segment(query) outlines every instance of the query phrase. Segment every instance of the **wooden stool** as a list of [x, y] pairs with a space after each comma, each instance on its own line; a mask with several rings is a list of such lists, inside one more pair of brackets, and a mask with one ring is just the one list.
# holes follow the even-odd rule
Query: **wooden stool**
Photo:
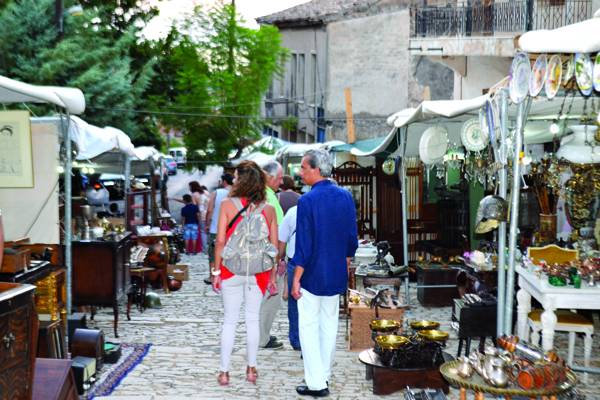
[[[581, 315], [568, 310], [556, 310], [557, 322], [555, 327], [555, 331], [563, 331], [569, 333], [568, 348], [568, 364], [573, 365], [575, 341], [576, 333], [581, 333], [585, 334], [584, 343], [584, 366], [589, 367], [593, 341], [594, 327], [593, 322]], [[541, 316], [544, 310], [538, 309], [531, 311], [528, 315], [528, 325], [532, 331], [531, 338], [532, 343], [538, 345], [540, 340], [540, 330], [542, 329]], [[585, 373], [583, 381], [587, 383], [587, 373]]]

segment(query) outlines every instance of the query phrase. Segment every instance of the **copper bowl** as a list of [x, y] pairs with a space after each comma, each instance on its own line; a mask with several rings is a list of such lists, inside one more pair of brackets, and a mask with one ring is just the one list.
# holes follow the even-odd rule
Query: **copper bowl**
[[394, 320], [390, 320], [382, 319], [380, 320], [372, 320], [370, 323], [370, 330], [377, 332], [391, 332], [395, 331], [401, 327], [401, 322]]
[[410, 339], [406, 336], [394, 335], [380, 335], [382, 336], [377, 336], [375, 340], [377, 344], [381, 349], [388, 350], [395, 350], [400, 348], [409, 343], [410, 343]]
[[440, 324], [439, 322], [423, 320], [419, 320], [421, 321], [415, 321], [410, 323], [410, 327], [413, 329], [418, 331], [423, 330], [433, 330], [439, 328]]
[[444, 331], [429, 329], [430, 330], [422, 330], [418, 331], [418, 336], [426, 340], [441, 342], [445, 342], [448, 338], [449, 337], [449, 333]]

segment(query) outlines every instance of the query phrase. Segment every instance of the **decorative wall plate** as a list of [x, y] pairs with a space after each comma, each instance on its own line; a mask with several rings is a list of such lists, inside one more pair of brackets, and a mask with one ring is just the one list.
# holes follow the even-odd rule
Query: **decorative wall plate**
[[383, 162], [382, 167], [382, 171], [387, 175], [394, 175], [394, 174], [396, 170], [396, 162], [394, 158], [388, 158]]
[[515, 56], [512, 63], [510, 71], [510, 83], [509, 87], [510, 91], [510, 97], [513, 102], [517, 104], [522, 102], [527, 97], [528, 93], [531, 70], [529, 59], [526, 53], [518, 52]]
[[547, 68], [548, 60], [546, 54], [540, 54], [536, 60], [530, 75], [529, 86], [529, 92], [532, 97], [538, 96], [542, 89], [546, 80], [547, 72]]
[[548, 99], [554, 98], [560, 88], [562, 76], [562, 63], [561, 59], [559, 55], [553, 55], [548, 62], [547, 75], [545, 83], [545, 92]]
[[594, 90], [600, 92], [600, 53], [598, 53], [595, 58], [595, 60], [593, 70], [593, 84]]
[[563, 66], [563, 72], [562, 81], [563, 85], [566, 85], [571, 79], [574, 75], [575, 69], [575, 65], [574, 58], [571, 54], [566, 60]]
[[487, 145], [489, 141], [489, 136], [484, 133], [481, 128], [478, 118], [473, 118], [468, 120], [463, 124], [461, 132], [461, 139], [462, 143], [467, 151], [477, 152], [483, 150]]
[[448, 130], [440, 125], [428, 128], [423, 134], [419, 143], [419, 155], [424, 164], [437, 164], [442, 162], [448, 147]]
[[582, 95], [587, 96], [591, 95], [593, 88], [593, 64], [588, 54], [582, 53], [577, 53], [575, 57], [575, 75], [578, 87]]

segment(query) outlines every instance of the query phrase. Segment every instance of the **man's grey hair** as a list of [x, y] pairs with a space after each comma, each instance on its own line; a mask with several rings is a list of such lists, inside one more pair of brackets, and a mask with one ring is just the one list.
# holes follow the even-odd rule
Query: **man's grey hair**
[[325, 178], [331, 177], [333, 166], [332, 160], [328, 152], [322, 149], [314, 149], [306, 152], [304, 156], [307, 157], [307, 160], [311, 168], [319, 168], [321, 176]]
[[266, 174], [272, 177], [277, 177], [278, 173], [282, 168], [281, 164], [274, 160], [268, 162], [264, 165], [262, 167]]

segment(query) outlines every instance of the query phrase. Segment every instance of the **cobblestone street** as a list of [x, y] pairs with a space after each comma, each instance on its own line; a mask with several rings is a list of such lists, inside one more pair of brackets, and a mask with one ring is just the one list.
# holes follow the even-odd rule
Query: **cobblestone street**
[[[205, 255], [193, 256], [183, 256], [182, 262], [190, 263], [190, 281], [185, 281], [182, 290], [168, 294], [159, 291], [162, 303], [162, 309], [147, 309], [143, 314], [132, 308], [131, 321], [127, 321], [122, 308], [118, 342], [131, 343], [153, 343], [143, 362], [133, 369], [110, 396], [97, 398], [109, 398], [113, 400], [202, 399], [232, 398], [290, 399], [298, 398], [294, 388], [303, 380], [303, 367], [299, 352], [293, 350], [287, 340], [287, 316], [284, 305], [278, 315], [272, 333], [284, 342], [284, 348], [277, 350], [259, 349], [258, 367], [259, 377], [256, 387], [245, 382], [245, 340], [243, 321], [239, 326], [231, 367], [231, 382], [229, 387], [220, 387], [216, 381], [219, 359], [219, 338], [222, 319], [222, 304], [220, 299], [203, 280], [207, 275], [208, 262]], [[365, 381], [365, 368], [358, 360], [358, 353], [347, 351], [345, 318], [341, 317], [339, 326], [338, 345], [330, 388], [332, 399], [354, 399], [399, 398], [398, 393], [387, 396], [376, 396], [372, 394], [370, 381]], [[441, 321], [441, 329], [451, 332], [446, 351], [455, 356], [457, 347], [456, 332], [449, 327], [450, 307], [424, 308], [417, 305], [406, 314], [409, 320], [425, 318]], [[102, 329], [109, 340], [113, 340], [112, 313], [109, 309], [101, 309], [90, 325]], [[590, 384], [581, 387], [589, 399], [599, 398], [594, 389], [598, 387], [598, 379], [590, 375]], [[566, 350], [566, 335], [557, 334], [557, 346]], [[594, 341], [593, 365], [598, 366], [599, 343]], [[583, 346], [578, 346], [575, 353], [576, 361], [582, 359]], [[451, 388], [448, 399], [457, 399], [457, 391]], [[414, 291], [411, 304], [417, 304]]]

